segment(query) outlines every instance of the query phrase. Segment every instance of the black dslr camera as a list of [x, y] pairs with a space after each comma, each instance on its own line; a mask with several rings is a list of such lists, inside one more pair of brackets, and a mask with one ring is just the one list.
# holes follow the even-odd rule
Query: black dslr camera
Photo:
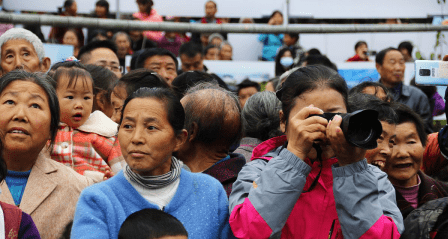
[[380, 136], [382, 132], [382, 126], [378, 118], [378, 112], [374, 110], [359, 110], [352, 113], [348, 113], [344, 114], [340, 113], [325, 113], [321, 115], [309, 115], [312, 116], [319, 116], [324, 118], [330, 121], [335, 115], [339, 115], [342, 117], [341, 128], [345, 137], [348, 142], [358, 147], [365, 149], [373, 149], [377, 147], [377, 140]]

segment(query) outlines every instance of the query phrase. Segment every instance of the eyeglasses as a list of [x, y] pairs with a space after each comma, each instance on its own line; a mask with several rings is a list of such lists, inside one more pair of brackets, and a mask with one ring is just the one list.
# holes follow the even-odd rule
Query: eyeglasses
[[123, 73], [124, 69], [124, 67], [120, 65], [113, 65], [101, 64], [97, 64], [97, 66], [100, 66], [108, 69], [112, 71], [113, 72], [119, 72]]

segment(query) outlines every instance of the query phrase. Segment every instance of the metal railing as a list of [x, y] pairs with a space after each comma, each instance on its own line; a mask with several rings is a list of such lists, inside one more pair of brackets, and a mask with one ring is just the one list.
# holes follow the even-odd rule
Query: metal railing
[[140, 30], [163, 31], [186, 32], [196, 32], [213, 33], [217, 32], [238, 33], [270, 33], [274, 34], [283, 33], [304, 33], [308, 34], [317, 33], [355, 33], [378, 32], [416, 32], [439, 31], [448, 31], [448, 26], [424, 24], [291, 24], [284, 26], [273, 26], [265, 24], [208, 24], [186, 23], [160, 22], [148, 22], [129, 20], [104, 19], [81, 17], [69, 17], [50, 15], [24, 14], [4, 13], [0, 13], [0, 23], [6, 23], [32, 25], [43, 25], [61, 27], [76, 28], [80, 27], [91, 28], [121, 30]]

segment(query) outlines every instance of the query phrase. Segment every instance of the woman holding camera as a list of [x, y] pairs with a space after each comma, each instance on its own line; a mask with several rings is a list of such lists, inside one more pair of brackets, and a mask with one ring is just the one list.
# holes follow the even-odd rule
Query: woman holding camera
[[395, 201], [395, 192], [385, 173], [367, 163], [364, 158], [365, 150], [351, 145], [346, 141], [340, 126], [342, 119], [338, 114], [329, 123], [325, 118], [311, 115], [330, 113], [347, 113], [347, 86], [343, 78], [330, 68], [316, 65], [300, 68], [287, 78], [277, 96], [282, 101], [281, 126], [286, 135], [265, 141], [254, 149], [252, 161], [242, 168], [229, 199], [231, 215], [230, 224], [236, 237], [241, 238], [364, 238], [399, 238], [403, 229], [403, 219]]

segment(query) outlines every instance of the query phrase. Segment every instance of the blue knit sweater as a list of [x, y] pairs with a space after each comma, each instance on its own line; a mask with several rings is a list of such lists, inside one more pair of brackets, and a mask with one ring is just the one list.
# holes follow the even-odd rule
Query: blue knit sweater
[[[120, 171], [117, 175], [104, 182], [93, 185], [85, 189], [81, 194], [76, 209], [73, 226], [71, 233], [71, 238], [111, 238], [116, 239], [122, 223], [131, 214], [145, 208], [154, 208], [158, 209], [158, 207], [144, 199], [124, 177], [123, 171]], [[182, 169], [179, 186], [172, 200], [164, 209], [164, 211], [174, 216], [181, 221], [188, 232], [190, 239], [223, 238], [229, 238], [233, 237], [229, 225], [229, 216], [227, 196], [220, 182], [210, 176], [200, 173], [191, 173]]]

